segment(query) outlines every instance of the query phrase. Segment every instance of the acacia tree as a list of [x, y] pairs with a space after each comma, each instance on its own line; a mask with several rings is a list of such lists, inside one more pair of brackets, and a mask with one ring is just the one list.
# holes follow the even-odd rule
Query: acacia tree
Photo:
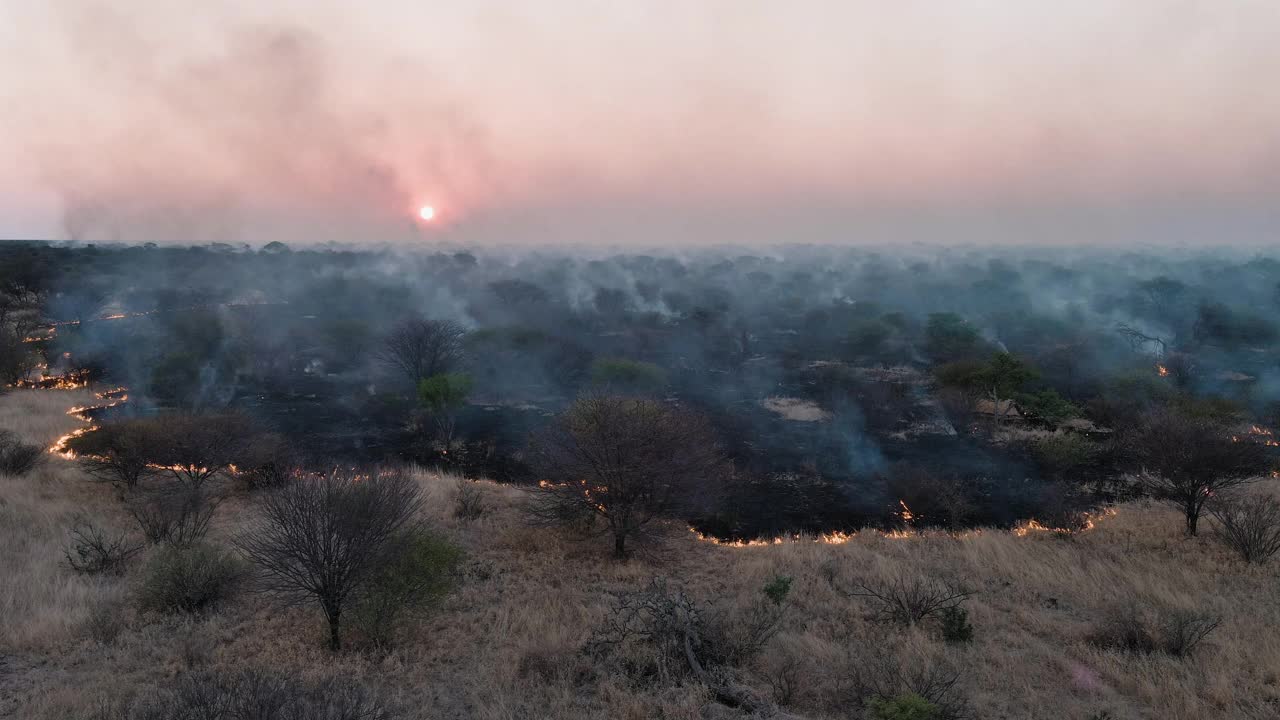
[[546, 430], [535, 438], [532, 448], [532, 462], [543, 478], [529, 508], [536, 520], [577, 528], [589, 533], [609, 534], [613, 537], [615, 557], [626, 557], [629, 540], [643, 537], [653, 520], [691, 509], [697, 497], [725, 472], [727, 465], [708, 423], [700, 415], [650, 399], [609, 396], [590, 396], [579, 399]]
[[412, 478], [403, 474], [364, 475], [339, 471], [323, 477], [299, 480], [275, 490], [264, 499], [260, 524], [236, 541], [239, 549], [257, 567], [258, 588], [293, 603], [316, 602], [321, 606], [328, 624], [330, 649], [341, 650], [341, 619], [348, 605], [378, 574], [395, 553], [401, 533], [410, 527], [424, 502], [420, 488]]
[[416, 388], [427, 378], [450, 371], [462, 357], [463, 350], [462, 341], [467, 331], [459, 324], [448, 320], [433, 320], [418, 317], [405, 320], [396, 326], [385, 339], [376, 356], [381, 362], [399, 372]]
[[78, 455], [80, 463], [85, 472], [95, 479], [133, 489], [143, 477], [150, 473], [151, 453], [158, 434], [156, 430], [157, 424], [152, 419], [126, 419], [104, 424], [94, 431], [75, 439], [71, 447]]
[[248, 416], [238, 413], [227, 413], [216, 415], [175, 414], [156, 419], [150, 434], [153, 439], [148, 454], [152, 466], [169, 471], [177, 480], [197, 489], [215, 475], [229, 469], [231, 465], [244, 460], [253, 447], [260, 430]]
[[1184, 514], [1186, 534], [1197, 535], [1199, 520], [1207, 504], [1216, 496], [1254, 480], [1266, 471], [1269, 463], [1265, 447], [1246, 437], [1237, 437], [1220, 421], [1166, 409], [1145, 414], [1121, 439], [1121, 444], [1138, 474], [1141, 486], [1156, 499], [1178, 508]]

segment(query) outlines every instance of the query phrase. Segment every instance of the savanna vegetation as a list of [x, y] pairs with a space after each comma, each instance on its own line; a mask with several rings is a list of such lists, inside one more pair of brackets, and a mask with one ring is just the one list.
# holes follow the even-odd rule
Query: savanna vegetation
[[1266, 602], [1280, 541], [1275, 427], [1280, 419], [1280, 347], [1272, 318], [1280, 297], [1280, 262], [1264, 257], [862, 250], [794, 247], [765, 256], [706, 251], [693, 256], [422, 255], [251, 248], [68, 247], [18, 243], [1, 247], [0, 533], [6, 586], [0, 594], [0, 712], [26, 718], [396, 718], [643, 717], [702, 718], [1273, 717], [1280, 705], [1280, 655], [1269, 641], [1280, 619]]

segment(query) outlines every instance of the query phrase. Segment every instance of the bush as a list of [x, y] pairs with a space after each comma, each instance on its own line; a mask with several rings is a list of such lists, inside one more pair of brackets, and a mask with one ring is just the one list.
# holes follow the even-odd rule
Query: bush
[[204, 539], [219, 501], [208, 497], [199, 489], [182, 489], [155, 492], [147, 496], [133, 499], [128, 503], [127, 510], [151, 544], [165, 544], [177, 547], [188, 547]]
[[844, 591], [847, 596], [864, 598], [872, 604], [874, 616], [878, 619], [911, 626], [933, 615], [958, 606], [972, 594], [951, 584], [923, 578], [910, 578], [900, 575], [891, 580], [868, 583], [858, 583], [853, 591]]
[[872, 720], [935, 720], [940, 717], [940, 711], [938, 707], [916, 693], [909, 692], [890, 698], [872, 698], [867, 705], [868, 713]]
[[1191, 609], [1162, 607], [1157, 606], [1144, 608], [1134, 602], [1109, 608], [1089, 637], [1090, 642], [1104, 649], [1141, 654], [1162, 653], [1175, 657], [1189, 657], [1203, 640], [1222, 623], [1222, 617]]
[[141, 549], [141, 545], [129, 541], [124, 533], [113, 535], [101, 528], [87, 521], [77, 521], [71, 530], [69, 543], [64, 550], [64, 555], [68, 564], [74, 571], [87, 574], [109, 573], [114, 574], [121, 574], [128, 563]]
[[792, 579], [787, 576], [775, 575], [762, 589], [743, 614], [727, 615], [723, 613], [708, 613], [707, 644], [706, 654], [709, 662], [738, 666], [745, 665], [755, 658], [779, 631], [788, 608]]
[[257, 437], [243, 457], [236, 464], [236, 479], [250, 490], [260, 490], [278, 487], [292, 480], [297, 469], [301, 464], [299, 455], [277, 435], [267, 433]]
[[232, 596], [240, 578], [240, 566], [231, 555], [220, 549], [207, 545], [196, 545], [188, 548], [168, 547], [161, 550], [148, 565], [141, 591], [141, 606], [145, 609], [168, 613], [187, 612], [199, 612], [212, 609]]
[[258, 588], [291, 603], [316, 602], [324, 613], [329, 628], [329, 645], [332, 650], [341, 650], [341, 619], [350, 602], [359, 599], [374, 583], [388, 563], [398, 561], [405, 537], [414, 532], [416, 517], [424, 502], [420, 486], [409, 476], [396, 473], [363, 474], [339, 471], [323, 477], [298, 479], [277, 489], [262, 499], [262, 521], [236, 541], [239, 549], [256, 567]]
[[368, 687], [346, 678], [335, 677], [314, 681], [306, 681], [264, 670], [245, 670], [238, 672], [199, 672], [182, 675], [168, 686], [143, 693], [132, 701], [105, 708], [94, 716], [93, 720], [390, 720], [399, 716]]
[[974, 633], [974, 629], [968, 618], [968, 613], [962, 606], [945, 607], [940, 616], [941, 631], [944, 641], [950, 643], [966, 643], [972, 641]]
[[1280, 502], [1273, 497], [1261, 495], [1224, 495], [1214, 500], [1208, 508], [1211, 515], [1217, 522], [1217, 537], [1228, 547], [1235, 552], [1247, 563], [1263, 563], [1280, 551]]
[[24, 475], [34, 469], [43, 457], [43, 451], [39, 446], [22, 442], [15, 432], [0, 429], [0, 472], [16, 476]]
[[657, 392], [666, 387], [668, 383], [667, 372], [660, 367], [651, 363], [623, 358], [601, 358], [592, 363], [590, 373], [592, 382], [598, 386], [607, 387], [620, 392], [638, 392], [642, 393]]
[[452, 587], [462, 554], [458, 548], [445, 540], [423, 530], [412, 530], [401, 535], [364, 589], [355, 606], [352, 619], [357, 628], [375, 645], [384, 646], [390, 643], [396, 631], [409, 619], [433, 608]]
[[141, 479], [153, 472], [148, 454], [158, 435], [158, 422], [153, 418], [120, 420], [104, 423], [96, 430], [73, 439], [69, 448], [76, 453], [82, 468], [93, 478], [130, 489], [136, 487]]
[[455, 517], [468, 521], [478, 519], [485, 511], [487, 505], [484, 492], [478, 484], [460, 477], [456, 484], [456, 502], [454, 512]]
[[939, 658], [897, 656], [888, 649], [894, 644], [887, 638], [882, 638], [883, 642], [873, 642], [864, 646], [868, 652], [853, 659], [847, 686], [848, 703], [867, 708], [867, 715], [876, 720], [962, 720], [974, 717], [972, 709], [959, 688], [960, 672], [954, 665]]

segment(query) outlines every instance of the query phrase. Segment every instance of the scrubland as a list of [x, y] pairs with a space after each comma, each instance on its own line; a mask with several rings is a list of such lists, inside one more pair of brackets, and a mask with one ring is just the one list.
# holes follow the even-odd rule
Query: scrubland
[[[751, 661], [732, 670], [737, 680], [771, 699], [779, 711], [806, 718], [860, 717], [863, 705], [848, 692], [853, 677], [870, 663], [913, 669], [952, 669], [975, 718], [1115, 718], [1272, 718], [1280, 715], [1280, 603], [1275, 567], [1243, 565], [1211, 537], [1185, 538], [1178, 514], [1157, 505], [1126, 503], [1082, 533], [976, 531], [891, 537], [867, 530], [835, 545], [806, 537], [766, 546], [728, 547], [700, 541], [684, 527], [671, 526], [663, 549], [623, 562], [612, 560], [607, 540], [583, 541], [528, 524], [521, 510], [525, 494], [513, 487], [479, 481], [487, 509], [474, 521], [454, 517], [457, 479], [425, 470], [413, 471], [428, 497], [428, 522], [466, 552], [456, 588], [428, 618], [415, 624], [393, 647], [375, 651], [357, 644], [337, 655], [325, 649], [323, 621], [312, 607], [284, 608], [246, 589], [210, 614], [171, 616], [139, 611], [136, 595], [147, 550], [120, 576], [85, 577], [67, 568], [62, 549], [75, 519], [87, 516], [110, 528], [131, 529], [115, 489], [90, 481], [72, 462], [52, 455], [26, 477], [0, 476], [0, 716], [38, 720], [89, 717], [101, 706], [168, 685], [189, 672], [260, 667], [306, 678], [348, 677], [373, 687], [407, 718], [686, 718], [743, 716], [715, 702], [706, 686], [688, 677], [657, 681], [583, 651], [610, 611], [614, 593], [641, 588], [659, 576], [731, 618], [743, 615], [773, 577], [790, 577], [792, 588], [780, 630]], [[847, 594], [856, 583], [922, 577], [961, 586], [974, 593], [965, 603], [975, 634], [969, 643], [944, 643], [932, 622], [903, 627], [874, 621], [867, 600]], [[1118, 607], [1183, 609], [1221, 616], [1221, 624], [1188, 657], [1107, 649], [1090, 640]], [[82, 423], [64, 412], [84, 399], [82, 391], [14, 391], [0, 397], [0, 425], [46, 446]], [[225, 546], [253, 519], [255, 496], [228, 488], [209, 539]]]

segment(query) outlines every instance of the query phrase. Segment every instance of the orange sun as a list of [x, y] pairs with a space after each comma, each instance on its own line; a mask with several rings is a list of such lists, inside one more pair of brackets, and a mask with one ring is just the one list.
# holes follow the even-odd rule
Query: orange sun
[[430, 221], [434, 219], [436, 212], [432, 206], [428, 205], [424, 205], [419, 209], [418, 214], [421, 219], [425, 221]]

